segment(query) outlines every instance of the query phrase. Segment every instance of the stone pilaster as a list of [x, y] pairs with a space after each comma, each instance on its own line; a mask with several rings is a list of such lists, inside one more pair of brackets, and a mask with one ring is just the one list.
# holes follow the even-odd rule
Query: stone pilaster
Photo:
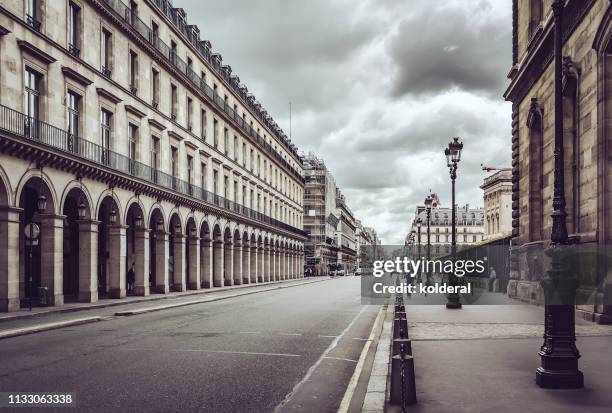
[[185, 272], [185, 238], [181, 233], [172, 234], [173, 240], [173, 254], [174, 258], [173, 262], [172, 283], [172, 291], [182, 292], [186, 291]]
[[150, 230], [140, 228], [136, 228], [134, 235], [135, 239], [135, 246], [133, 258], [134, 262], [135, 281], [134, 284], [134, 294], [140, 296], [148, 296], [150, 293], [150, 262], [149, 247], [155, 247], [150, 245]]
[[257, 262], [257, 278], [258, 282], [263, 282], [265, 281], [264, 276], [265, 276], [264, 271], [264, 248], [263, 246], [259, 246], [257, 250], [258, 257]]
[[19, 291], [19, 244], [20, 214], [22, 210], [18, 208], [6, 207], [0, 208], [0, 311], [2, 312], [18, 310], [20, 306]]
[[126, 232], [127, 226], [121, 225], [113, 225], [108, 227], [108, 255], [109, 287], [109, 296], [112, 298], [124, 298], [126, 294]]
[[224, 246], [224, 281], [225, 285], [229, 286], [233, 285], [233, 280], [234, 266], [233, 255], [234, 251], [233, 246], [231, 242], [227, 242]]
[[255, 283], [259, 282], [258, 273], [259, 275], [258, 268], [258, 248], [256, 244], [252, 246], [251, 245], [250, 252], [250, 274], [249, 272], [251, 283]]
[[266, 246], [264, 250], [264, 277], [265, 281], [270, 282], [271, 280], [271, 275], [270, 260], [271, 250], [269, 246]]
[[216, 239], [213, 243], [213, 287], [223, 287], [224, 285], [223, 269], [224, 259], [223, 242]]
[[155, 280], [155, 292], [164, 294], [168, 293], [170, 288], [169, 277], [168, 259], [169, 255], [169, 234], [166, 232], [156, 232], [154, 235], [155, 239], [153, 248], [155, 248], [155, 272], [154, 276]]
[[98, 302], [98, 231], [99, 221], [89, 220], [77, 220], [79, 236], [79, 259], [79, 285], [78, 300], [81, 302]]
[[200, 241], [199, 237], [188, 237], [188, 249], [189, 253], [188, 255], [189, 259], [187, 271], [188, 288], [193, 290], [197, 290], [201, 288], [201, 264], [200, 262], [201, 258], [200, 254], [201, 250], [200, 245]]
[[41, 226], [41, 233], [40, 237], [41, 253], [41, 286], [48, 288], [48, 305], [62, 306], [64, 302], [63, 287], [63, 240], [64, 222], [65, 216], [50, 214], [40, 214]]
[[243, 273], [242, 262], [242, 247], [240, 242], [235, 242], [233, 249], [233, 261], [234, 259], [233, 266], [234, 272], [233, 276], [234, 284], [238, 285], [242, 284]]
[[242, 260], [242, 273], [243, 283], [248, 285], [251, 281], [250, 256], [250, 248], [248, 244], [243, 245]]
[[201, 251], [200, 255], [201, 269], [201, 284], [203, 288], [211, 288], [213, 284], [211, 271], [212, 267], [212, 259], [213, 255], [212, 250], [212, 242], [209, 240], [204, 240], [204, 238], [201, 242]]

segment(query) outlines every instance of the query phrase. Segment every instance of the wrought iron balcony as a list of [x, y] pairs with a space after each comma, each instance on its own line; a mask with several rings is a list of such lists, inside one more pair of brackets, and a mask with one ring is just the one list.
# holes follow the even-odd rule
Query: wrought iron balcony
[[164, 188], [196, 199], [206, 204], [217, 206], [241, 216], [288, 231], [301, 236], [305, 234], [302, 230], [272, 218], [260, 212], [251, 209], [185, 181], [153, 168], [150, 166], [70, 133], [5, 106], [0, 105], [0, 132], [4, 131], [28, 141], [46, 147], [51, 148], [113, 170], [154, 184]]
[[36, 19], [36, 18], [30, 15], [26, 15], [25, 21], [27, 25], [28, 25], [38, 32], [40, 32], [41, 26], [41, 22], [37, 20]]
[[[173, 52], [171, 48], [136, 15], [132, 13], [130, 8], [120, 0], [102, 0], [113, 10], [130, 26], [134, 29], [172, 64], [176, 68], [183, 73], [219, 107], [222, 111], [226, 113], [234, 120], [238, 127], [250, 136], [271, 156], [293, 173], [296, 179], [303, 181], [302, 175], [291, 166], [280, 154], [276, 152], [270, 144], [238, 116], [234, 112], [232, 108], [227, 107], [223, 99], [214, 97], [214, 91], [196, 74], [188, 66], [186, 62]], [[262, 123], [268, 127], [279, 139], [282, 145], [290, 152], [300, 159], [296, 149], [288, 142], [286, 137], [280, 134], [270, 120], [263, 115], [261, 109], [256, 107], [236, 84], [227, 79], [227, 74], [215, 60], [213, 56], [203, 43], [196, 39], [185, 24], [180, 24], [175, 12], [168, 0], [153, 0], [153, 2], [163, 14], [167, 16], [174, 26], [212, 67], [216, 68], [217, 74], [222, 78], [228, 80], [228, 83], [242, 99], [244, 105], [250, 107]]]

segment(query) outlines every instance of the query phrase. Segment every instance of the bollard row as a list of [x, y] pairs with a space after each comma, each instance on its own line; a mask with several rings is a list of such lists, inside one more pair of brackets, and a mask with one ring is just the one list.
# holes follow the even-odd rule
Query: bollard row
[[400, 405], [403, 413], [407, 406], [416, 404], [416, 389], [414, 367], [414, 360], [412, 354], [412, 348], [409, 336], [406, 314], [402, 295], [397, 295], [395, 299], [392, 352], [390, 401], [392, 405]]

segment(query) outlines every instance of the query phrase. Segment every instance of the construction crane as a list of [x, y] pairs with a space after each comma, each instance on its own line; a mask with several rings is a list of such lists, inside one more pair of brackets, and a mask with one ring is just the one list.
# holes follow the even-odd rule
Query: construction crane
[[482, 171], [489, 172], [496, 170], [499, 171], [511, 171], [512, 169], [513, 168], [507, 167], [503, 168], [490, 166], [487, 166], [483, 164], [481, 164]]

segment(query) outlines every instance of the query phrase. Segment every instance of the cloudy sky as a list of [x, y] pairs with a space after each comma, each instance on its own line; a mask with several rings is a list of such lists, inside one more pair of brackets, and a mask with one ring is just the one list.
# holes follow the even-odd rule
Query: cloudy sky
[[175, 6], [186, 9], [189, 23], [200, 26], [203, 39], [211, 40], [213, 46], [280, 125], [289, 133], [289, 102], [292, 101], [292, 139], [303, 152], [313, 151], [323, 158], [345, 194], [355, 215], [367, 225], [375, 227], [386, 244], [402, 243], [410, 224], [415, 208], [431, 190], [438, 193], [443, 206], [450, 205], [450, 183], [443, 150], [453, 136], [460, 136], [464, 142], [464, 151], [458, 174], [458, 203], [482, 206], [482, 191], [478, 188], [486, 174], [480, 170], [480, 163], [496, 166], [510, 166], [510, 105], [500, 97], [507, 84], [506, 76], [511, 66], [511, 2], [506, 0], [198, 0], [174, 0]]

